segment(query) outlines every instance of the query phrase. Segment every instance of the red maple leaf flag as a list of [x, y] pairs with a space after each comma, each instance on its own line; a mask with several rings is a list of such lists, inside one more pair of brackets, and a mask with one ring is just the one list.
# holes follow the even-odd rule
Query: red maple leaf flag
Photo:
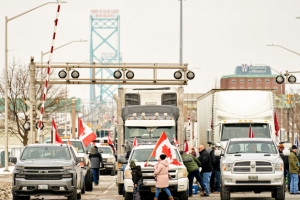
[[96, 139], [96, 134], [82, 121], [79, 117], [78, 120], [78, 134], [79, 138], [83, 143], [86, 148], [90, 143]]
[[280, 129], [278, 122], [277, 115], [275, 111], [274, 113], [274, 123], [275, 131], [275, 135], [278, 136], [278, 132]]
[[250, 125], [248, 133], [248, 137], [250, 138], [254, 138], [254, 134], [251, 124]]
[[56, 124], [54, 120], [55, 119], [52, 119], [52, 123], [53, 137], [54, 139], [53, 140], [54, 142], [52, 143], [57, 144], [63, 144], [63, 142], [60, 137], [58, 133]]
[[137, 141], [136, 136], [133, 141], [133, 146], [139, 146], [138, 142]]
[[108, 132], [108, 140], [107, 140], [109, 145], [112, 149], [114, 153], [116, 153], [116, 149], [115, 148], [114, 143], [111, 139], [110, 134], [110, 132]]
[[188, 143], [186, 139], [184, 142], [184, 153], [187, 153], [189, 150]]
[[[164, 154], [167, 156], [166, 158], [170, 164], [177, 165], [181, 165], [176, 158], [176, 154], [174, 146], [172, 145], [171, 144], [165, 132], [162, 132], [162, 133], [155, 146], [152, 152], [151, 156], [157, 159], [158, 160], [160, 155], [163, 154]], [[144, 164], [147, 166], [147, 163]]]

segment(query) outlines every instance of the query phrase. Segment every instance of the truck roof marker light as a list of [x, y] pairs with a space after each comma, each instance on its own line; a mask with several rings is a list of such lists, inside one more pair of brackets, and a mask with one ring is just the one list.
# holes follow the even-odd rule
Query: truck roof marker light
[[159, 113], [156, 112], [155, 115], [157, 118], [159, 115]]
[[172, 117], [170, 117], [170, 120], [172, 120]]
[[138, 114], [134, 113], [132, 114], [132, 115], [135, 120], [137, 115]]
[[242, 122], [242, 120], [239, 120], [239, 122]]

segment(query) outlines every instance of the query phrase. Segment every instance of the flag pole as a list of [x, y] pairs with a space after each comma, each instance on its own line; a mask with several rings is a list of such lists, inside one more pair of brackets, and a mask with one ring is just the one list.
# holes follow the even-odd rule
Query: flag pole
[[[158, 143], [156, 141], [156, 144], [151, 153], [149, 157], [144, 165], [144, 167], [147, 167], [149, 161], [153, 153], [156, 148]], [[163, 130], [160, 137], [158, 140], [159, 141], [161, 137], [164, 132]]]

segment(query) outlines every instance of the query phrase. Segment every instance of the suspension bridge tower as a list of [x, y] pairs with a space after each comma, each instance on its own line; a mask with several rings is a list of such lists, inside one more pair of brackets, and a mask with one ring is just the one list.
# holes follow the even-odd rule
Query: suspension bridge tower
[[[91, 10], [90, 21], [90, 63], [96, 62], [97, 63], [120, 63], [122, 59], [120, 53], [120, 20], [119, 11], [116, 9], [103, 9], [99, 10]], [[108, 100], [112, 101], [114, 92], [118, 89], [118, 85], [96, 85], [92, 84], [90, 87], [90, 102], [100, 101], [101, 102]], [[113, 77], [113, 71], [109, 69], [98, 69], [95, 74], [102, 79], [105, 78], [109, 78]], [[92, 69], [90, 69], [90, 78], [92, 78]]]

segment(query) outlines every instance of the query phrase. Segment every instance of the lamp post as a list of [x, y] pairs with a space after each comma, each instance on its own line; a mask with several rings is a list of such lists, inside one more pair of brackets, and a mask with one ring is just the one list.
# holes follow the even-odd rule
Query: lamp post
[[48, 2], [41, 5], [24, 12], [13, 17], [9, 18], [6, 15], [5, 18], [5, 167], [4, 171], [9, 171], [8, 168], [8, 60], [7, 56], [8, 52], [8, 34], [7, 32], [8, 22], [13, 20], [21, 16], [39, 8], [45, 5], [53, 3], [58, 3], [56, 2]]

